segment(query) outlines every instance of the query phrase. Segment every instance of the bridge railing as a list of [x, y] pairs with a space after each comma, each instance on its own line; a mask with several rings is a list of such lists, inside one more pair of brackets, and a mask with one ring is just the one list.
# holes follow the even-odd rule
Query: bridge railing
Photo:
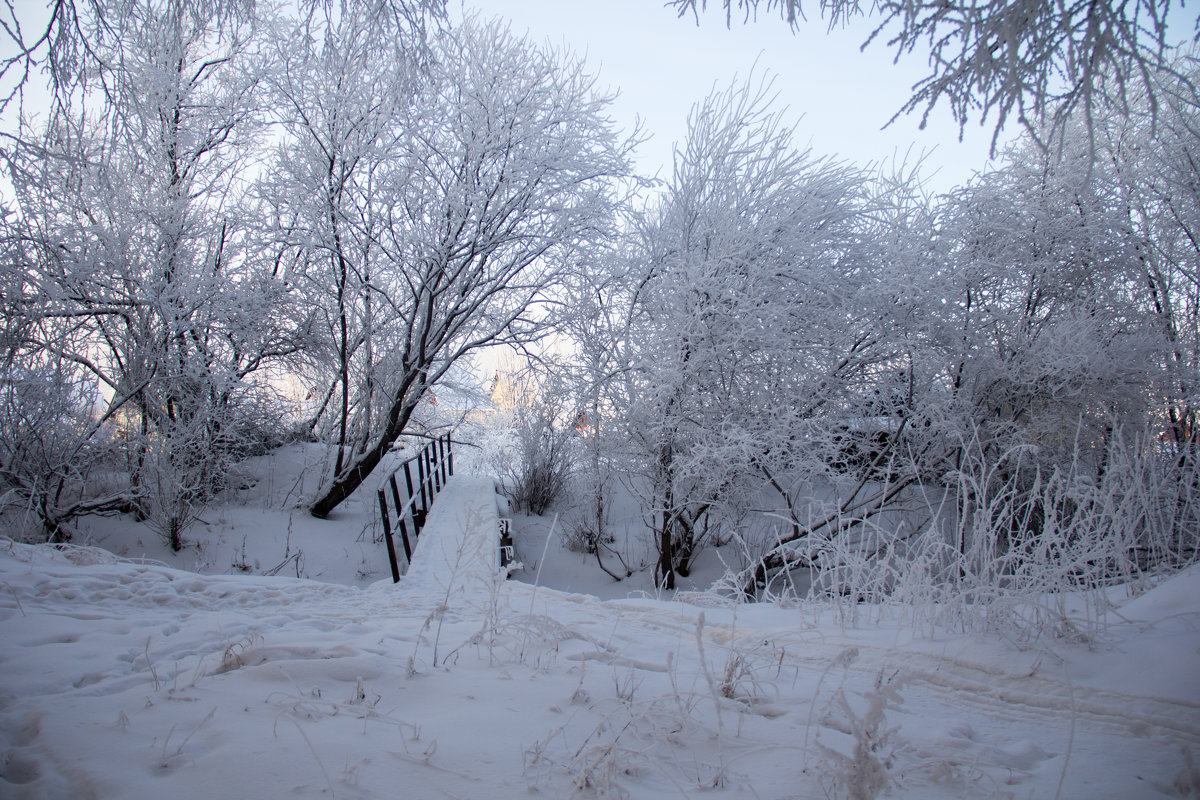
[[[396, 522], [396, 530], [400, 535], [406, 563], [411, 563], [413, 550], [434, 498], [453, 474], [453, 453], [450, 433], [430, 440], [418, 453], [401, 463], [387, 478], [384, 486], [378, 490], [378, 498], [385, 540], [393, 582], [399, 582], [400, 575], [389, 506], [389, 488]], [[403, 473], [403, 492], [398, 477]]]

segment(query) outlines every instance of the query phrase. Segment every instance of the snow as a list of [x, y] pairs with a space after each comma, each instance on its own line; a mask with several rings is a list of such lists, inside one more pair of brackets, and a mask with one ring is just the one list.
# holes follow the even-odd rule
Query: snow
[[365, 487], [331, 514], [329, 520], [314, 519], [299, 503], [304, 497], [312, 497], [332, 468], [326, 447], [300, 443], [280, 448], [268, 455], [248, 459], [226, 480], [231, 487], [221, 502], [212, 504], [184, 534], [186, 545], [182, 552], [172, 552], [164, 539], [147, 526], [132, 523], [129, 516], [87, 519], [75, 542], [98, 546], [124, 557], [153, 560], [179, 569], [207, 574], [266, 574], [317, 579], [332, 583], [365, 586], [390, 576], [385, 546], [381, 540], [376, 491], [396, 465], [415, 451], [411, 447], [389, 454]]
[[431, 595], [438, 593], [455, 596], [488, 587], [494, 582], [499, 565], [497, 545], [499, 533], [499, 513], [492, 481], [486, 478], [454, 476], [443, 488], [432, 508], [405, 576], [403, 589], [409, 594]]
[[[655, 596], [607, 600], [504, 579], [494, 559], [496, 505], [491, 480], [458, 476], [439, 495], [406, 578], [345, 585], [287, 576], [199, 574], [84, 546], [57, 548], [2, 541], [0, 555], [0, 798], [451, 797], [815, 798], [869, 796], [877, 789], [892, 797], [1137, 798], [1196, 796], [1200, 781], [1200, 571], [1195, 568], [1153, 584], [1113, 589], [1110, 623], [1091, 636], [1016, 642], [939, 630], [915, 630], [893, 611], [859, 606], [689, 604]], [[350, 546], [364, 529], [363, 505], [319, 529], [350, 556], [338, 574], [352, 576], [360, 551]], [[292, 537], [314, 547], [297, 529], [309, 523], [295, 516]], [[260, 529], [247, 538], [278, 538], [286, 532]]]
[[[598, 567], [595, 553], [578, 552], [569, 547], [573, 526], [578, 524], [579, 512], [569, 501], [555, 504], [543, 517], [510, 512], [505, 498], [500, 498], [501, 509], [512, 521], [516, 558], [522, 567], [512, 574], [515, 579], [573, 593], [589, 594], [604, 599], [620, 599], [632, 596], [658, 596], [662, 593], [654, 584], [654, 564], [658, 557], [653, 547], [654, 533], [646, 524], [639, 503], [626, 487], [619, 484], [610, 488], [606, 500], [606, 530], [613, 538], [610, 549], [602, 553], [603, 562], [609, 570], [620, 575], [625, 571], [612, 551], [621, 552], [633, 574], [618, 582]], [[677, 588], [684, 592], [703, 592], [723, 575], [727, 568], [742, 569], [745, 565], [737, 544], [724, 547], [705, 546], [699, 551], [688, 577], [677, 576]]]

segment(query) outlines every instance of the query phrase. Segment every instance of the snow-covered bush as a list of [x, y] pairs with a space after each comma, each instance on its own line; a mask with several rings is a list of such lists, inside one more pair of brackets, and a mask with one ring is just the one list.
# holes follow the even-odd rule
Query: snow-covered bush
[[493, 383], [492, 397], [499, 410], [495, 420], [499, 435], [490, 436], [494, 449], [490, 457], [504, 492], [514, 507], [535, 515], [541, 515], [565, 493], [575, 465], [577, 446], [577, 418], [570, 413], [571, 402], [556, 375], [525, 372], [501, 378], [498, 373]]
[[[821, 520], [823, 533], [783, 543], [723, 584], [735, 594], [758, 578], [763, 598], [796, 596], [833, 602], [851, 618], [869, 603], [874, 608], [894, 607], [920, 625], [931, 623], [1032, 639], [1044, 635], [1094, 640], [1107, 615], [1104, 588], [1183, 568], [1200, 557], [1200, 498], [1194, 474], [1184, 473], [1154, 436], [1116, 436], [1101, 476], [1088, 457], [1052, 470], [1033, 466], [1029, 471], [989, 458], [977, 442], [963, 447], [961, 465], [933, 486], [912, 485], [896, 496], [904, 513], [887, 512], [869, 521], [835, 508]], [[1006, 457], [1019, 463], [1025, 454], [1014, 449]], [[1072, 606], [1064, 605], [1066, 597], [1077, 598]]]
[[121, 480], [114, 483], [110, 476], [117, 466], [117, 446], [95, 421], [97, 407], [101, 402], [94, 385], [75, 379], [71, 369], [61, 366], [44, 369], [11, 366], [0, 378], [0, 513], [6, 514], [16, 530], [23, 530], [28, 537], [51, 542], [67, 542], [71, 537], [71, 522], [80, 515], [122, 509], [128, 502]]

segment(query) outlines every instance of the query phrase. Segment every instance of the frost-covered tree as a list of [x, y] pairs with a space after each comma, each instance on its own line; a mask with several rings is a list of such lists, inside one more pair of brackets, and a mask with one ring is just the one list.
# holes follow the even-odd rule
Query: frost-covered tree
[[636, 244], [620, 236], [609, 246], [583, 259], [567, 277], [564, 288], [565, 301], [573, 311], [564, 318], [562, 329], [573, 347], [574, 357], [556, 365], [574, 400], [570, 407], [579, 441], [575, 483], [582, 495], [578, 516], [571, 522], [568, 545], [574, 549], [595, 554], [600, 567], [617, 581], [632, 573], [624, 563], [623, 575], [605, 564], [605, 554], [622, 558], [620, 553], [608, 546], [613, 539], [608, 529], [610, 506], [621, 479], [629, 467], [624, 428], [630, 373], [628, 286], [630, 275], [638, 272]]
[[[106, 91], [81, 95], [52, 114], [43, 129], [31, 121], [6, 153], [18, 211], [12, 230], [17, 243], [9, 283], [20, 292], [10, 303], [29, 334], [12, 343], [23, 366], [83, 386], [109, 399], [100, 420], [116, 423], [129, 451], [128, 503], [154, 523], [175, 549], [181, 546], [181, 533], [209, 492], [220, 485], [224, 459], [246, 444], [246, 434], [263, 419], [255, 373], [297, 349], [283, 286], [270, 263], [248, 244], [241, 184], [256, 124], [255, 26], [236, 18], [216, 22], [189, 4], [124, 3], [121, 33], [94, 46], [88, 65]], [[90, 437], [112, 429], [88, 423]]]
[[[1171, 198], [1187, 197], [1186, 122], [1173, 125], [1160, 109], [1157, 129], [1118, 127], [1125, 134], [1123, 154], [1107, 154], [1081, 120], [1065, 128], [1052, 154], [1029, 140], [1006, 153], [1007, 164], [945, 198], [925, 198], [909, 175], [866, 181], [852, 209], [851, 237], [860, 267], [846, 275], [827, 268], [825, 285], [839, 301], [823, 319], [818, 292], [791, 293], [779, 307], [805, 314], [805, 326], [771, 317], [780, 347], [731, 348], [713, 360], [754, 390], [740, 419], [720, 404], [738, 394], [738, 380], [704, 381], [697, 372], [674, 429], [690, 432], [691, 439], [675, 438], [672, 459], [679, 462], [684, 440], [701, 455], [681, 471], [695, 486], [716, 463], [716, 481], [742, 481], [738, 496], [756, 491], [748, 475], [778, 493], [786, 526], [751, 561], [733, 586], [746, 591], [802, 566], [821, 590], [874, 596], [903, 581], [903, 560], [914, 553], [945, 570], [939, 579], [988, 581], [1017, 571], [1062, 576], [1075, 569], [1089, 581], [1152, 559], [1179, 559], [1196, 550], [1183, 532], [1196, 516], [1191, 474], [1157, 460], [1162, 452], [1154, 443], [1165, 430], [1182, 434], [1175, 450], [1190, 453], [1186, 387], [1195, 385], [1188, 338], [1191, 291], [1188, 206]], [[729, 300], [705, 306], [716, 293], [691, 277], [685, 285], [715, 342], [736, 343], [770, 301], [742, 307]], [[847, 371], [822, 372], [795, 354], [816, 352]], [[661, 328], [687, 336], [689, 352], [699, 352], [683, 315]], [[757, 355], [766, 353], [788, 383], [755, 368]], [[724, 305], [736, 310], [741, 321], [714, 328]], [[700, 448], [702, 421], [717, 419], [710, 445]], [[1078, 548], [1096, 547], [1095, 562], [1083, 570]], [[795, 404], [809, 396], [823, 404], [814, 411]]]
[[863, 175], [854, 169], [796, 151], [780, 114], [770, 108], [770, 82], [747, 82], [712, 95], [691, 112], [687, 141], [677, 151], [673, 176], [640, 233], [639, 270], [631, 273], [627, 392], [629, 438], [645, 480], [644, 512], [652, 519], [660, 554], [659, 579], [670, 589], [676, 571], [686, 575], [716, 510], [747, 494], [747, 487], [761, 481], [761, 466], [769, 454], [789, 448], [807, 422], [818, 416], [838, 416], [869, 370], [883, 359], [876, 322], [854, 298], [876, 289], [874, 269], [857, 226], [864, 210]]
[[[945, 102], [962, 128], [977, 114], [982, 120], [994, 116], [996, 135], [1011, 117], [1036, 135], [1048, 128], [1058, 130], [1077, 111], [1089, 121], [1126, 110], [1132, 96], [1142, 92], [1156, 104], [1160, 98], [1155, 88], [1155, 73], [1171, 69], [1171, 49], [1189, 37], [1200, 37], [1200, 19], [1188, 30], [1168, 29], [1168, 18], [1175, 12], [1186, 22], [1185, 3], [1157, 0], [1050, 3], [1034, 0], [990, 3], [886, 0], [865, 5], [861, 0], [822, 0], [815, 10], [832, 28], [864, 15], [877, 24], [866, 45], [881, 38], [900, 55], [929, 50], [929, 74], [914, 86], [900, 113], [920, 112], [924, 121], [935, 106]], [[787, 24], [796, 29], [806, 17], [800, 0], [721, 0], [727, 25], [736, 14], [748, 20], [761, 9], [778, 12]], [[697, 20], [708, 0], [669, 0], [681, 15], [691, 12]]]
[[[875, 597], [905, 583], [909, 566], [932, 571], [939, 581], [986, 595], [1008, 586], [1063, 586], [1072, 581], [1101, 583], [1154, 563], [1176, 564], [1194, 556], [1195, 493], [1188, 473], [1163, 459], [1160, 439], [1176, 406], [1161, 401], [1160, 389], [1175, 354], [1162, 323], [1164, 284], [1152, 278], [1188, 250], [1158, 245], [1186, 238], [1159, 216], [1160, 227], [1131, 224], [1129, 197], [1149, 197], [1151, 171], [1134, 166], [1134, 147], [1116, 159], [1096, 143], [1082, 120], [1067, 126], [1053, 154], [1028, 141], [1008, 151], [1004, 165], [940, 201], [928, 228], [929, 249], [913, 241], [908, 283], [914, 317], [894, 327], [912, 361], [912, 388], [894, 466], [874, 481], [899, 492], [872, 490], [902, 518], [882, 507], [871, 529], [861, 525], [862, 514], [836, 509], [836, 530], [854, 532], [829, 538], [816, 563], [803, 539], [787, 542], [758, 564], [769, 569], [786, 563], [813, 565], [825, 589]], [[1171, 293], [1179, 299], [1177, 275]]]
[[1108, 119], [1099, 136], [1106, 171], [1111, 177], [1108, 201], [1133, 239], [1142, 303], [1164, 343], [1161, 353], [1162, 378], [1155, 390], [1167, 417], [1166, 436], [1181, 459], [1194, 461], [1200, 435], [1197, 431], [1197, 379], [1200, 375], [1200, 166], [1196, 154], [1200, 146], [1200, 103], [1188, 83], [1200, 78], [1194, 64], [1182, 63], [1183, 80], [1165, 79], [1160, 89], [1157, 111], [1145, 97], [1126, 114]]
[[1100, 455], [1106, 432], [1133, 419], [1137, 428], [1146, 417], [1155, 342], [1135, 304], [1142, 281], [1137, 262], [1138, 244], [1108, 196], [1109, 176], [1088, 165], [1092, 154], [1082, 133], [1057, 162], [1030, 145], [1014, 151], [1006, 168], [987, 174], [956, 194], [944, 210], [941, 234], [951, 246], [952, 270], [944, 284], [953, 300], [941, 320], [953, 331], [946, 377], [960, 405], [957, 423], [966, 425], [1002, 452], [1017, 444], [1038, 443], [1042, 457], [1060, 462], [1078, 455], [1078, 447]]
[[[23, 108], [26, 89], [48, 80], [56, 109], [65, 109], [79, 93], [107, 92], [111, 83], [102, 70], [107, 52], [130, 34], [138, 24], [142, 0], [46, 0], [39, 9], [36, 3], [6, 4], [0, 15], [0, 40], [5, 44], [0, 59], [0, 113], [14, 103]], [[311, 20], [314, 32], [320, 29], [319, 19], [331, 20], [345, 8], [363, 11], [399, 27], [423, 29], [440, 24], [444, 18], [445, 0], [357, 0], [344, 6], [331, 0], [303, 0], [296, 4], [299, 18]], [[216, 28], [242, 25], [274, 15], [277, 5], [269, 0], [177, 0], [156, 5], [163, 12], [175, 7], [197, 21]]]
[[274, 167], [260, 178], [258, 191], [270, 213], [270, 234], [284, 250], [290, 281], [312, 315], [313, 340], [307, 354], [315, 384], [311, 393], [321, 398], [309, 426], [314, 429], [323, 420], [336, 449], [335, 473], [342, 472], [346, 457], [368, 445], [376, 409], [376, 339], [391, 311], [376, 295], [372, 274], [386, 264], [379, 242], [392, 212], [388, 204], [396, 198], [381, 189], [396, 171], [407, 169], [405, 140], [424, 42], [408, 20], [379, 14], [377, 7], [348, 6], [315, 33], [310, 20], [285, 17], [276, 22], [270, 45], [271, 68], [264, 77], [270, 106], [282, 138], [275, 151]]
[[387, 379], [374, 389], [384, 399], [369, 431], [370, 444], [325, 486], [311, 508], [315, 516], [325, 516], [361, 484], [404, 430], [427, 391], [461, 359], [488, 344], [527, 342], [540, 336], [551, 322], [545, 303], [579, 247], [606, 234], [612, 225], [617, 184], [629, 175], [629, 143], [620, 140], [606, 115], [610, 98], [599, 93], [580, 63], [513, 37], [502, 25], [470, 22], [433, 40], [429, 66], [409, 106], [401, 131], [404, 158], [375, 183], [373, 197], [386, 217], [377, 241], [380, 262], [370, 281], [389, 320], [379, 328], [379, 341], [389, 342], [378, 372]]

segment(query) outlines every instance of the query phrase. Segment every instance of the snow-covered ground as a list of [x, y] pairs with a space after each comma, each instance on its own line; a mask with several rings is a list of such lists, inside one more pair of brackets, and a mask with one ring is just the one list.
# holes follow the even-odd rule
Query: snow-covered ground
[[[1200, 769], [1200, 571], [1193, 569], [1147, 587], [1112, 591], [1117, 606], [1098, 635], [1019, 642], [914, 627], [893, 610], [861, 606], [688, 604], [653, 598], [606, 600], [503, 579], [479, 541], [492, 536], [494, 507], [489, 481], [458, 477], [449, 484], [432, 514], [409, 579], [352, 585], [256, 574], [207, 575], [120, 557], [97, 547], [53, 548], [2, 542], [0, 554], [0, 798], [331, 797], [341, 798], [678, 797], [810, 798], [891, 796], [910, 798], [1120, 798], [1197, 796]], [[359, 579], [352, 542], [370, 547], [365, 510], [325, 524], [294, 517], [292, 540], [316, 549], [299, 529], [309, 525], [350, 553], [349, 577]], [[247, 509], [214, 512], [208, 528], [237, 517]], [[258, 530], [252, 539], [285, 536], [285, 531]], [[290, 519], [277, 508], [273, 525]]]
[[376, 490], [396, 464], [416, 452], [412, 447], [389, 454], [367, 484], [325, 520], [313, 518], [303, 506], [303, 500], [315, 494], [332, 465], [325, 446], [298, 443], [243, 462], [227, 479], [229, 487], [221, 501], [204, 509], [184, 534], [185, 548], [174, 553], [149, 524], [134, 523], [129, 516], [84, 518], [73, 543], [96, 546], [130, 559], [149, 559], [176, 568], [204, 574], [291, 576], [362, 587], [391, 576], [385, 546], [382, 541]]

